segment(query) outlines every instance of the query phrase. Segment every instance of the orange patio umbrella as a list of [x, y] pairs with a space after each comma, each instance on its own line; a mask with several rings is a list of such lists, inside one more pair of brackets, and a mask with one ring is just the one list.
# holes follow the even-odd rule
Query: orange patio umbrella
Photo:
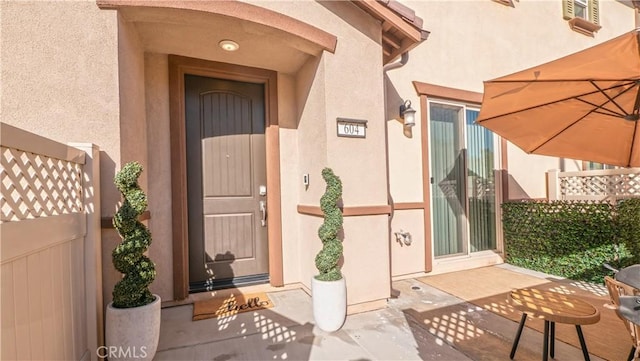
[[528, 153], [562, 157], [628, 167], [640, 167], [640, 28], [593, 47], [532, 68], [485, 82], [483, 101], [477, 122], [513, 143]]

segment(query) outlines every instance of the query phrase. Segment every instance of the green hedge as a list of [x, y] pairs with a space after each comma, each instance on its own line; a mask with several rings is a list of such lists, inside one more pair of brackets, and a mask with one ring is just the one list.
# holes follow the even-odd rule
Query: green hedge
[[633, 263], [640, 263], [640, 198], [630, 198], [619, 202], [617, 208], [617, 216], [620, 241], [625, 244], [632, 255], [632, 259]]
[[640, 239], [640, 199], [632, 199], [613, 205], [607, 202], [553, 201], [523, 201], [505, 202], [502, 206], [506, 261], [511, 264], [572, 279], [599, 283], [603, 283], [603, 277], [609, 273], [601, 264], [606, 263], [618, 268], [632, 264], [637, 257], [639, 248], [637, 242], [633, 248], [631, 239]]

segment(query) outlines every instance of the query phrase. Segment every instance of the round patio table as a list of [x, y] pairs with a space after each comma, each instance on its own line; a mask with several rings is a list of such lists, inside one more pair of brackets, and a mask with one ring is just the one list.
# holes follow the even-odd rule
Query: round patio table
[[538, 318], [544, 319], [543, 361], [547, 361], [549, 355], [554, 358], [555, 338], [555, 322], [575, 325], [585, 361], [589, 361], [589, 355], [581, 328], [581, 325], [585, 325], [597, 323], [600, 319], [600, 313], [594, 306], [576, 297], [549, 291], [527, 288], [514, 290], [510, 293], [509, 300], [513, 307], [523, 312], [517, 333], [511, 351], [510, 358], [513, 359], [515, 355], [520, 337], [528, 315]]

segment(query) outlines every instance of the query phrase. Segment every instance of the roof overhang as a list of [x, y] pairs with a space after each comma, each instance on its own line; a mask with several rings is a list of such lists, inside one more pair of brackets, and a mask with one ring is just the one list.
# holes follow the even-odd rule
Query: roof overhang
[[[325, 51], [333, 53], [336, 49], [337, 39], [335, 35], [300, 20], [269, 9], [239, 1], [175, 1], [153, 0], [96, 0], [98, 7], [105, 10], [116, 10], [125, 23], [131, 24], [144, 51], [149, 53], [170, 54], [272, 70], [293, 75], [305, 64], [310, 57], [318, 57]], [[230, 39], [240, 44], [240, 51], [231, 53], [222, 50], [217, 44], [223, 39]]]
[[414, 11], [394, 0], [352, 0], [353, 3], [374, 18], [380, 21], [382, 25], [382, 39], [383, 61], [384, 64], [391, 62], [403, 53], [412, 49], [423, 41], [427, 39], [429, 32], [422, 29], [422, 19], [416, 16]]

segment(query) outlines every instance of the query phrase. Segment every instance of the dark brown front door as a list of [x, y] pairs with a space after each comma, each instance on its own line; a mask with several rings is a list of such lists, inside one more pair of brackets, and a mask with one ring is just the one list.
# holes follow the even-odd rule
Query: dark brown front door
[[268, 248], [266, 224], [265, 105], [264, 85], [189, 75], [185, 75], [185, 91], [189, 248], [189, 280], [191, 292], [201, 291], [241, 284], [268, 281]]

